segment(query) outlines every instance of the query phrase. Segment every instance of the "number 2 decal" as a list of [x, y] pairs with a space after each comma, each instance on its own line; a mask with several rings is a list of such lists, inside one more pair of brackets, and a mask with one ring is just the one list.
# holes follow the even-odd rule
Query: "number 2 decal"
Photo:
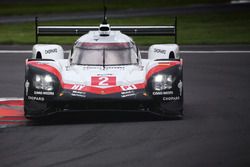
[[100, 77], [99, 79], [100, 83], [99, 81], [99, 86], [107, 86], [110, 84], [108, 83], [109, 79], [108, 77]]
[[91, 79], [91, 85], [98, 86], [112, 86], [116, 85], [116, 77], [114, 76], [99, 76], [101, 77], [97, 76], [92, 76]]

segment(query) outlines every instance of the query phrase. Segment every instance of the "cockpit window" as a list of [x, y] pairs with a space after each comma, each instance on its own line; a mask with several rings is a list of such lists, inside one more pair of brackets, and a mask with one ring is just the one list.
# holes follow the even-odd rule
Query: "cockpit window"
[[80, 43], [75, 46], [74, 51], [72, 57], [72, 64], [83, 65], [128, 65], [137, 64], [137, 55], [135, 46], [130, 43]]

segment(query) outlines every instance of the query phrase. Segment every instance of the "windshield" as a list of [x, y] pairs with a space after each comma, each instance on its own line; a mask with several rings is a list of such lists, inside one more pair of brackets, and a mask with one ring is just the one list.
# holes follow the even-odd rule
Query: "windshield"
[[72, 64], [83, 65], [130, 65], [135, 64], [137, 63], [137, 59], [136, 48], [132, 46], [131, 47], [129, 43], [81, 43], [81, 45], [77, 45], [74, 49], [72, 57]]

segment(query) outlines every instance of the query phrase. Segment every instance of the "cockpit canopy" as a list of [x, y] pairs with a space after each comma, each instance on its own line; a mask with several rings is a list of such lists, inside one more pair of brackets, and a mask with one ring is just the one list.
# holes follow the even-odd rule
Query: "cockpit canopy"
[[71, 64], [84, 65], [90, 65], [99, 66], [107, 65], [105, 66], [112, 65], [130, 65], [137, 64], [138, 57], [137, 52], [136, 46], [132, 43], [128, 42], [124, 42], [118, 43], [119, 42], [111, 43], [106, 43], [86, 42], [78, 42], [75, 46], [73, 51]]

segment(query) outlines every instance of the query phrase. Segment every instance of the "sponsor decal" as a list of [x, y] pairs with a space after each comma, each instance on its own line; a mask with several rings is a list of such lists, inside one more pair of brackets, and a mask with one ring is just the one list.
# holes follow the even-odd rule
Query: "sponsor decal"
[[28, 93], [30, 84], [28, 80], [26, 80], [25, 85], [26, 92], [26, 96], [28, 96]]
[[54, 49], [45, 50], [45, 54], [57, 53], [57, 49], [56, 48]]
[[46, 99], [44, 97], [40, 97], [32, 96], [28, 96], [28, 99], [31, 100], [40, 101], [44, 101]]
[[104, 68], [108, 70], [113, 69], [124, 70], [125, 68], [126, 67], [118, 66], [114, 66], [112, 67], [106, 67]]
[[116, 77], [114, 76], [92, 76], [91, 79], [91, 85], [96, 86], [112, 86], [116, 85]]
[[[79, 86], [75, 86], [76, 90], [79, 91], [90, 93], [101, 94], [106, 94], [121, 93], [123, 91], [131, 90], [144, 89], [145, 87], [145, 83], [136, 83], [138, 84], [134, 84], [134, 86], [124, 86], [122, 90], [121, 86], [108, 86], [103, 88], [103, 87], [92, 86], [81, 85], [85, 87], [82, 87], [81, 90]], [[63, 84], [63, 89], [71, 90], [75, 90], [71, 88], [75, 85], [77, 84]]]
[[134, 85], [130, 85], [128, 86], [120, 86], [123, 91], [134, 90], [138, 88]]
[[84, 70], [98, 69], [102, 69], [104, 67], [98, 66], [92, 66], [94, 67], [90, 66], [84, 66], [83, 69]]
[[48, 92], [38, 91], [34, 91], [34, 94], [37, 95], [46, 95], [53, 96], [54, 94], [54, 92]]
[[163, 97], [163, 101], [175, 101], [180, 100], [180, 97], [178, 96], [174, 97]]
[[154, 48], [154, 52], [157, 53], [166, 54], [166, 50], [158, 49], [159, 48]]
[[182, 96], [183, 86], [183, 84], [181, 80], [180, 80], [177, 86], [178, 86], [180, 94], [180, 96]]
[[74, 91], [73, 91], [71, 95], [77, 97], [84, 97], [85, 99], [86, 95], [86, 92]]
[[113, 75], [108, 73], [106, 74], [97, 74], [97, 76], [111, 76]]
[[136, 95], [134, 91], [132, 90], [128, 90], [130, 91], [125, 91], [121, 92], [121, 96], [122, 98], [126, 97], [135, 96]]
[[173, 95], [175, 93], [172, 91], [166, 91], [162, 92], [153, 92], [152, 94], [157, 96], [158, 95]]
[[[126, 67], [118, 66], [110, 66], [112, 67], [106, 66], [105, 69], [108, 70], [124, 70], [125, 68]], [[96, 69], [100, 69], [100, 70], [104, 68], [101, 66], [84, 66], [83, 69], [86, 70]]]
[[72, 90], [76, 90], [81, 91], [85, 86], [86, 85], [74, 84], [71, 88]]

